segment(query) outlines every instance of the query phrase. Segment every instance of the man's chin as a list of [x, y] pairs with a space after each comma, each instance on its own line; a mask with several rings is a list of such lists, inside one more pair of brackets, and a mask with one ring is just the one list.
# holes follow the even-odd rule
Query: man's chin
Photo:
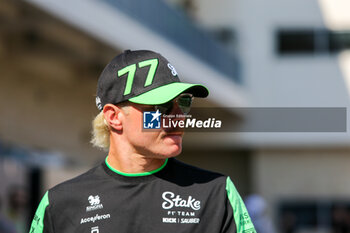
[[182, 150], [182, 148], [179, 148], [179, 149], [171, 151], [169, 151], [164, 155], [162, 155], [166, 158], [170, 158], [178, 156], [181, 152]]
[[181, 153], [182, 149], [182, 144], [173, 144], [168, 146], [166, 152], [164, 153], [165, 157], [169, 158], [177, 156]]

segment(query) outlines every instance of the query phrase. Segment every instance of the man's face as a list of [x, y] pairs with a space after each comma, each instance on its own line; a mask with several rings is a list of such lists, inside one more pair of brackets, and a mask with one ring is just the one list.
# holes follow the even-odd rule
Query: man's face
[[[137, 153], [151, 157], [156, 158], [168, 158], [176, 156], [181, 153], [182, 147], [182, 143], [183, 131], [176, 129], [171, 128], [155, 130], [143, 130], [143, 111], [154, 111], [154, 107], [152, 106], [143, 105], [131, 103], [129, 107], [124, 111], [123, 132], [124, 137], [135, 150]], [[182, 114], [176, 102], [174, 105], [171, 114]]]

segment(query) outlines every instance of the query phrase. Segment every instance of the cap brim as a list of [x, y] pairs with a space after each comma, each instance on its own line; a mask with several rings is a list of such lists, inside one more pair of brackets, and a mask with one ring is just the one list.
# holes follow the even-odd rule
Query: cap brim
[[194, 84], [175, 82], [162, 86], [161, 86], [144, 93], [129, 99], [130, 102], [141, 104], [153, 105], [162, 104], [167, 102], [173, 99], [182, 93], [191, 93], [195, 97], [205, 98], [209, 95], [209, 91], [205, 86], [198, 84]]

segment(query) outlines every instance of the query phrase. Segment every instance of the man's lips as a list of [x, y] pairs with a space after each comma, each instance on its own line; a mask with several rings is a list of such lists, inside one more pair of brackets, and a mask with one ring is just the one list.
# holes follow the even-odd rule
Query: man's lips
[[183, 133], [184, 129], [179, 127], [171, 127], [167, 128], [163, 128], [163, 130], [167, 133], [171, 133], [175, 132], [179, 133]]
[[166, 132], [163, 136], [163, 137], [167, 137], [180, 136], [182, 137], [183, 136], [183, 132], [175, 131], [171, 131], [173, 132]]
[[181, 143], [182, 141], [182, 136], [184, 135], [180, 134], [165, 134], [165, 137], [164, 135], [163, 140], [171, 140], [173, 142], [177, 143]]
[[167, 134], [181, 134], [181, 136], [184, 132], [184, 130], [180, 128], [166, 128], [164, 129], [163, 127], [163, 129], [166, 135]]

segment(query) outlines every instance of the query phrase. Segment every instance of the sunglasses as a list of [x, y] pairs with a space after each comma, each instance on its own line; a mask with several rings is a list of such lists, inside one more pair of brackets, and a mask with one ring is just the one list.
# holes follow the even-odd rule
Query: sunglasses
[[176, 102], [179, 108], [184, 115], [187, 115], [190, 111], [193, 98], [193, 95], [188, 93], [182, 93], [184, 94], [180, 94], [179, 96], [172, 100], [163, 104], [154, 106], [156, 111], [159, 110], [162, 114], [166, 114], [167, 115], [171, 113], [174, 107], [174, 103]]

